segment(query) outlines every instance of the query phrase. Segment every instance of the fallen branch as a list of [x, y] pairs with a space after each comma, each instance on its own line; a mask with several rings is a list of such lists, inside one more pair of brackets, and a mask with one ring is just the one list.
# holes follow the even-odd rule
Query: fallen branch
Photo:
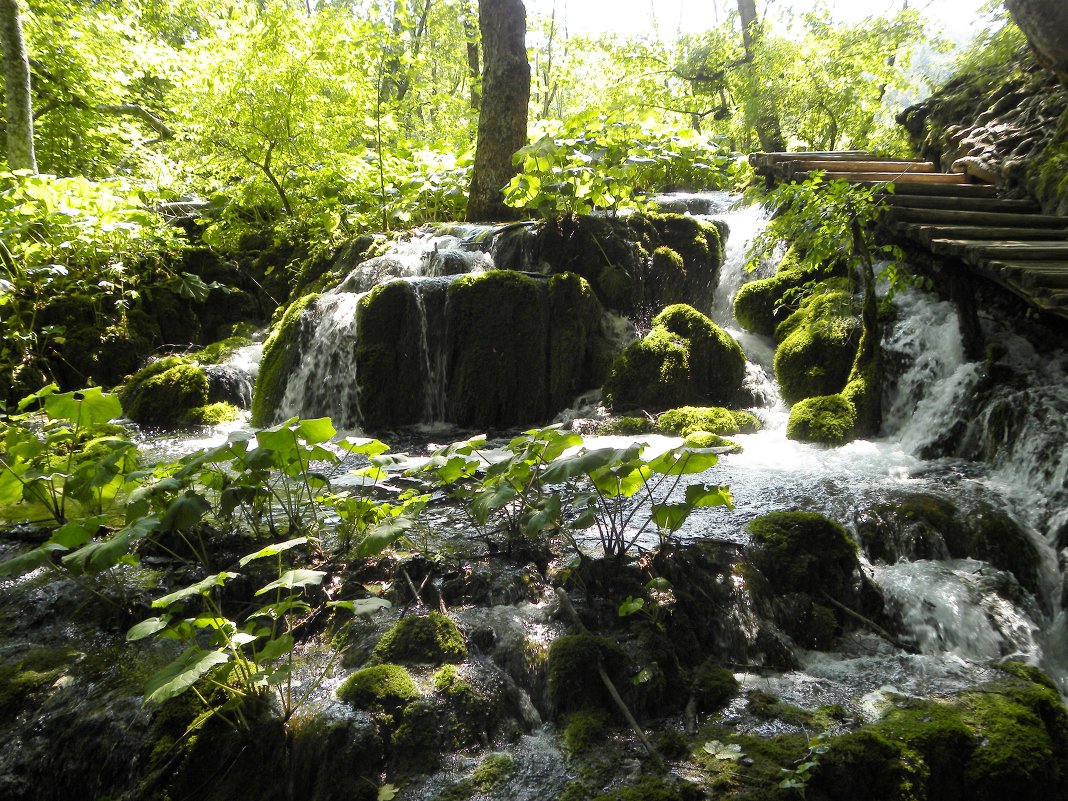
[[863, 624], [876, 634], [898, 648], [912, 654], [916, 654], [920, 651], [913, 645], [907, 644], [895, 637], [886, 630], [870, 619], [862, 615], [829, 595], [826, 591], [822, 591], [824, 598], [836, 607], [859, 622]]

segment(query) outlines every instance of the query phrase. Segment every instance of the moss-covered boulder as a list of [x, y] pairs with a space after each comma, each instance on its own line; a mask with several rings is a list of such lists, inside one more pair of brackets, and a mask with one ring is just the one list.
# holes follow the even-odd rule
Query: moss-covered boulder
[[462, 633], [452, 620], [439, 612], [431, 612], [424, 617], [406, 617], [400, 620], [383, 635], [372, 652], [372, 662], [385, 662], [427, 664], [437, 665], [462, 661], [468, 654]]
[[419, 301], [413, 283], [396, 279], [376, 287], [360, 300], [357, 307], [358, 343], [356, 349], [355, 377], [360, 387], [360, 412], [363, 425], [373, 430], [389, 425], [408, 425], [426, 419], [426, 383], [429, 379], [423, 354], [422, 323]]
[[548, 338], [547, 412], [553, 414], [566, 408], [583, 392], [603, 383], [613, 356], [603, 331], [603, 309], [587, 280], [573, 273], [560, 273], [550, 277], [548, 284]]
[[688, 405], [708, 405], [731, 403], [739, 393], [745, 374], [745, 357], [739, 345], [729, 335], [692, 307], [675, 304], [654, 317], [652, 330], [643, 338], [631, 344], [614, 362], [604, 389], [606, 400], [617, 410], [636, 408], [650, 410], [667, 409]]
[[704, 432], [720, 435], [727, 435], [743, 433], [753, 433], [761, 428], [759, 420], [749, 412], [729, 410], [721, 407], [700, 407], [686, 406], [666, 411], [658, 417], [657, 426], [662, 432], [686, 437], [698, 432]]
[[706, 662], [700, 666], [695, 675], [693, 685], [693, 695], [698, 711], [705, 712], [714, 712], [724, 708], [738, 692], [739, 684], [732, 671], [712, 662]]
[[646, 279], [649, 286], [649, 292], [653, 297], [653, 304], [658, 308], [667, 305], [687, 302], [687, 275], [682, 256], [668, 246], [662, 246], [653, 251]]
[[543, 419], [547, 412], [548, 361], [546, 343], [548, 320], [548, 299], [539, 282], [530, 277], [512, 271], [492, 271], [479, 275], [463, 276], [449, 286], [448, 315], [450, 377], [447, 407], [449, 420], [459, 424], [502, 426], [517, 422]]
[[815, 293], [806, 298], [796, 310], [776, 328], [776, 336], [779, 342], [774, 361], [774, 372], [784, 399], [792, 404], [806, 398], [840, 393], [846, 385], [854, 363], [862, 331], [860, 320], [853, 312], [851, 294], [845, 289], [828, 285], [828, 291]]
[[393, 713], [397, 712], [421, 696], [419, 688], [410, 674], [404, 667], [394, 664], [380, 664], [359, 670], [350, 675], [337, 689], [337, 694], [340, 699], [357, 707]]
[[851, 605], [855, 600], [854, 579], [859, 570], [856, 544], [840, 525], [818, 514], [798, 511], [770, 513], [754, 519], [747, 528], [751, 540], [746, 555], [746, 572], [751, 593], [760, 608], [787, 634], [804, 647], [823, 648], [829, 646], [841, 626], [848, 621], [835, 602]]
[[818, 280], [825, 271], [815, 273], [802, 267], [797, 247], [791, 247], [783, 257], [773, 276], [748, 282], [739, 289], [735, 297], [733, 309], [735, 317], [741, 327], [749, 331], [769, 336], [774, 335], [776, 327], [795, 308], [786, 300], [789, 296], [802, 290], [805, 285]]
[[597, 668], [599, 663], [618, 686], [622, 686], [625, 657], [618, 644], [610, 638], [584, 634], [558, 636], [549, 647], [547, 689], [550, 706], [558, 715], [583, 710], [600, 710], [613, 715], [616, 709], [600, 677]]
[[155, 427], [179, 427], [198, 423], [200, 415], [195, 411], [207, 406], [209, 397], [209, 381], [203, 369], [186, 358], [171, 356], [153, 362], [134, 375], [128, 382], [120, 397], [126, 417], [140, 424]]
[[252, 410], [252, 424], [259, 426], [270, 425], [284, 396], [289, 375], [295, 367], [300, 354], [300, 335], [302, 314], [318, 300], [319, 295], [311, 294], [294, 301], [285, 311], [280, 321], [264, 344], [262, 360], [253, 395]]
[[787, 438], [797, 441], [837, 446], [850, 442], [856, 425], [856, 414], [854, 406], [841, 394], [813, 397], [800, 400], [792, 407], [787, 427]]

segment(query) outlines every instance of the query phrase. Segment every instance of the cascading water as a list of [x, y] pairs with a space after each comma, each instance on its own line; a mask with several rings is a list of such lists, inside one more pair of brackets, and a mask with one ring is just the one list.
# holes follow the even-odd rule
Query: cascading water
[[[740, 341], [750, 360], [749, 382], [765, 400], [756, 411], [766, 424], [760, 433], [737, 436], [743, 452], [722, 458], [714, 479], [732, 486], [737, 511], [701, 510], [687, 523], [688, 534], [738, 540], [745, 521], [768, 511], [797, 508], [824, 513], [856, 532], [866, 526], [873, 508], [892, 507], [905, 496], [949, 503], [962, 520], [1000, 515], [1022, 531], [1022, 544], [1034, 552], [1034, 580], [1022, 589], [1018, 577], [974, 559], [917, 558], [902, 553], [864, 565], [921, 654], [812, 655], [786, 684], [826, 683], [850, 685], [857, 682], [857, 670], [886, 671], [885, 682], [903, 691], [945, 682], [946, 689], [975, 679], [984, 661], [1011, 656], [1040, 664], [1068, 691], [1068, 647], [1056, 553], [1065, 538], [1068, 461], [1068, 355], [1040, 356], [1022, 339], [989, 323], [987, 336], [1002, 358], [993, 366], [966, 361], [955, 308], [925, 292], [911, 288], [895, 295], [893, 321], [884, 332], [884, 360], [891, 372], [885, 392], [884, 437], [830, 449], [792, 442], [784, 436], [788, 412], [769, 377], [774, 345], [764, 337], [738, 331], [731, 309], [732, 298], [747, 277], [743, 270], [747, 239], [759, 231], [764, 221], [757, 209], [747, 208], [716, 215], [727, 222], [732, 233], [711, 316]], [[991, 371], [1012, 372], [1008, 380], [992, 381]], [[791, 696], [800, 701], [805, 693], [798, 689]]]

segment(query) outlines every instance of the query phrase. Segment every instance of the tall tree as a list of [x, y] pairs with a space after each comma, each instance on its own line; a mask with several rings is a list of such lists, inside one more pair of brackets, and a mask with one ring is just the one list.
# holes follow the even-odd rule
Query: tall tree
[[1061, 0], [1006, 0], [1005, 4], [1036, 54], [1040, 62], [1055, 73], [1064, 84], [1068, 85], [1068, 4]]
[[502, 191], [518, 170], [512, 163], [513, 154], [526, 145], [531, 73], [525, 46], [526, 14], [523, 0], [479, 0], [479, 22], [483, 47], [484, 61], [481, 102], [475, 158], [468, 200], [467, 219], [473, 221], [487, 221], [513, 217], [515, 212], [504, 204]]
[[7, 151], [9, 168], [37, 171], [33, 137], [33, 117], [32, 113], [29, 59], [23, 35], [18, 0], [0, 0], [0, 50], [2, 50], [4, 83], [6, 103]]
[[758, 57], [760, 31], [758, 23], [755, 0], [737, 0], [737, 4], [745, 54], [744, 68], [751, 78], [750, 84], [757, 104], [752, 122], [756, 132], [762, 149], [767, 152], [785, 151], [786, 146], [777, 107], [771, 93], [765, 89], [756, 73], [754, 63]]

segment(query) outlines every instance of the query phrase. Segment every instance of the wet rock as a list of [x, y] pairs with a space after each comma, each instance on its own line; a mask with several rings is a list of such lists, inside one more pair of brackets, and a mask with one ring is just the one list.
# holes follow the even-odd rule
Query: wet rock
[[438, 665], [448, 662], [459, 662], [468, 654], [462, 633], [452, 620], [439, 612], [431, 612], [424, 617], [413, 616], [402, 618], [387, 631], [378, 642], [371, 654], [371, 663], [396, 662], [408, 664], [431, 664]]
[[282, 400], [289, 374], [293, 371], [300, 356], [300, 345], [303, 315], [306, 310], [313, 309], [319, 295], [309, 294], [295, 301], [287, 308], [280, 321], [264, 344], [263, 355], [252, 402], [252, 424], [259, 426], [270, 425]]
[[121, 394], [124, 413], [132, 420], [143, 425], [157, 427], [178, 427], [198, 422], [197, 410], [209, 403], [209, 381], [204, 369], [184, 357], [170, 356], [153, 362], [132, 376]]
[[804, 398], [796, 402], [791, 410], [787, 428], [787, 437], [792, 440], [834, 446], [840, 446], [851, 440], [857, 421], [856, 411], [853, 404], [842, 394]]

